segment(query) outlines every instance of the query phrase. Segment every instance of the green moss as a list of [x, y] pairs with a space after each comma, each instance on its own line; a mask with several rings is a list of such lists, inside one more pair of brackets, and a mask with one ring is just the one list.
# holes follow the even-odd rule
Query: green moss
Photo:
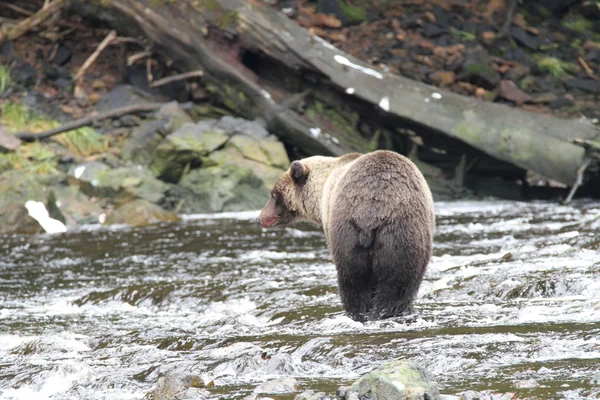
[[[8, 131], [13, 133], [23, 131], [37, 133], [57, 127], [59, 125], [58, 121], [49, 120], [39, 116], [24, 105], [19, 103], [5, 103], [0, 108], [0, 123], [6, 127]], [[103, 152], [108, 148], [105, 137], [92, 128], [88, 127], [83, 127], [53, 137], [52, 139], [61, 144], [74, 154], [86, 156]]]
[[531, 85], [535, 83], [535, 79], [531, 76], [530, 75], [526, 75], [525, 77], [521, 79], [518, 83], [519, 88], [523, 90], [527, 90]]
[[553, 57], [537, 57], [537, 64], [541, 71], [547, 72], [554, 76], [554, 77], [559, 78], [565, 74], [573, 72], [575, 68], [572, 64]]
[[375, 133], [367, 145], [367, 151], [370, 152], [377, 150], [379, 147], [379, 142], [381, 134], [381, 129], [376, 129]]
[[54, 140], [60, 143], [73, 153], [82, 156], [87, 156], [103, 152], [107, 150], [108, 144], [105, 137], [92, 128], [88, 127], [84, 127], [61, 134], [54, 137]]
[[490, 72], [494, 71], [493, 70], [489, 65], [483, 64], [470, 64], [472, 65], [468, 65], [465, 69], [465, 72], [469, 74], [470, 75], [482, 74]]
[[22, 171], [42, 175], [49, 175], [58, 173], [58, 156], [45, 145], [35, 142], [21, 145], [14, 153], [0, 154], [0, 173], [11, 170]]
[[562, 23], [563, 26], [567, 28], [580, 33], [585, 33], [590, 32], [594, 29], [594, 25], [592, 21], [587, 19], [580, 16], [573, 17], [569, 17], [564, 21]]
[[366, 21], [366, 12], [363, 8], [356, 6], [348, 4], [341, 0], [339, 0], [338, 4], [344, 13], [348, 23], [358, 23]]
[[10, 68], [2, 64], [0, 64], [0, 95], [2, 95], [10, 85], [11, 81], [11, 77]]
[[239, 17], [239, 16], [236, 10], [232, 10], [224, 14], [221, 19], [219, 25], [220, 28], [224, 30], [232, 24], [234, 24], [238, 21]]
[[468, 41], [472, 41], [476, 40], [476, 35], [474, 31], [473, 31], [453, 30], [452, 33], [457, 36], [458, 36], [463, 40]]
[[551, 43], [549, 44], [545, 44], [540, 46], [539, 48], [541, 51], [545, 51], [557, 49], [560, 47], [559, 43]]
[[0, 122], [9, 132], [13, 133], [21, 131], [27, 131], [37, 133], [58, 126], [58, 122], [43, 119], [39, 117], [23, 104], [19, 103], [5, 103], [0, 108]]

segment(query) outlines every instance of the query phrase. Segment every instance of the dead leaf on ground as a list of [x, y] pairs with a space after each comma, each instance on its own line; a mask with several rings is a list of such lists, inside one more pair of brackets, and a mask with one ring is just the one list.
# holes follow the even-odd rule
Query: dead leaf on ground
[[331, 15], [320, 13], [316, 13], [311, 16], [311, 24], [314, 26], [320, 26], [330, 28], [338, 28], [342, 26], [342, 21], [337, 18], [333, 15]]
[[522, 105], [526, 102], [531, 100], [531, 96], [519, 88], [513, 81], [507, 80], [503, 80], [498, 84], [497, 91], [497, 95], [505, 99], [513, 102], [517, 105]]

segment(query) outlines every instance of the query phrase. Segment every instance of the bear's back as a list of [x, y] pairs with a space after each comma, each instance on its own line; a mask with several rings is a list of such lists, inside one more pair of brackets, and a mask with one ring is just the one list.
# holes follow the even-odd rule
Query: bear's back
[[329, 208], [329, 215], [349, 218], [358, 227], [365, 230], [372, 230], [384, 224], [402, 220], [410, 230], [432, 230], [434, 226], [433, 203], [430, 190], [421, 173], [412, 161], [397, 153], [383, 150], [366, 154], [356, 158], [340, 168], [330, 199]]

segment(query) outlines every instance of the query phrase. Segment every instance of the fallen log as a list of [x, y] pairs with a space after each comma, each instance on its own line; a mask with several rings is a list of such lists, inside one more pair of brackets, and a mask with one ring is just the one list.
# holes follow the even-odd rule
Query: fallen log
[[[209, 90], [230, 108], [247, 118], [258, 118], [285, 142], [303, 149], [308, 153], [337, 155], [351, 151], [366, 151], [384, 147], [397, 149], [399, 128], [409, 128], [424, 138], [426, 143], [445, 140], [448, 148], [461, 154], [477, 149], [495, 158], [535, 172], [547, 178], [572, 186], [577, 180], [577, 172], [584, 161], [584, 150], [569, 141], [574, 138], [593, 139], [600, 133], [591, 123], [581, 120], [565, 120], [518, 110], [504, 105], [481, 101], [378, 70], [337, 49], [329, 43], [313, 35], [283, 15], [257, 1], [229, 0], [211, 0], [188, 2], [159, 2], [152, 0], [109, 0], [95, 3], [93, 7], [107, 7], [136, 23], [113, 26], [119, 30], [138, 28], [155, 43], [157, 51], [173, 59], [183, 71], [200, 69], [204, 71], [203, 81]], [[306, 88], [311, 93], [297, 101], [289, 101]], [[73, 0], [80, 6], [86, 7], [84, 0]]]

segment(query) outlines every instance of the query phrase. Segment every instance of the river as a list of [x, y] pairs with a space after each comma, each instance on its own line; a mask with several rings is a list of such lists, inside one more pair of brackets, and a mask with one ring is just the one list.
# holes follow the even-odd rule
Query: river
[[[211, 398], [242, 398], [268, 378], [293, 375], [302, 387], [332, 392], [389, 359], [408, 358], [418, 361], [434, 374], [446, 395], [468, 390], [517, 391], [521, 398], [556, 399], [583, 399], [600, 394], [600, 303], [600, 204], [582, 201], [566, 206], [543, 202], [521, 203], [492, 200], [436, 203], [437, 224], [433, 259], [415, 305], [419, 315], [407, 322], [391, 320], [362, 324], [343, 316], [336, 290], [336, 275], [319, 228], [305, 224], [263, 231], [254, 221], [256, 212], [187, 217], [180, 223], [140, 228], [86, 226], [66, 234], [0, 237], [0, 399], [140, 399], [155, 386], [158, 377], [172, 370], [196, 374], [213, 383]], [[533, 378], [540, 386], [520, 390], [514, 385]]]

